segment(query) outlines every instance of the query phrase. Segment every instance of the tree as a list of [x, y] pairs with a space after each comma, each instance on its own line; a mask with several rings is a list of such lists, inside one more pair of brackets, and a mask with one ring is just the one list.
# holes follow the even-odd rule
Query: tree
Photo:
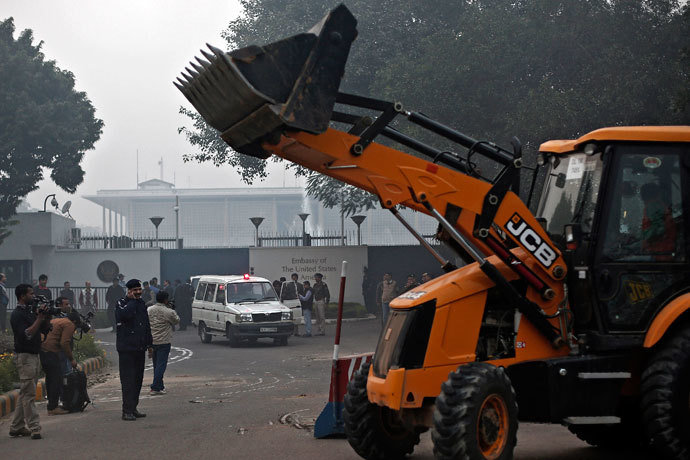
[[[358, 37], [351, 50], [341, 90], [402, 102], [409, 110], [418, 110], [477, 139], [487, 139], [506, 146], [513, 135], [523, 140], [528, 156], [543, 140], [575, 137], [602, 126], [690, 123], [690, 57], [690, 5], [676, 0], [461, 0], [441, 0], [432, 4], [410, 0], [350, 0], [348, 6], [358, 20]], [[243, 15], [232, 21], [223, 35], [230, 49], [269, 42], [306, 30], [334, 5], [324, 0], [242, 0]], [[191, 143], [206, 149], [207, 159], [242, 162], [222, 141], [208, 149], [217, 132], [196, 125], [204, 121], [195, 116], [195, 131], [185, 131]], [[332, 198], [339, 195], [332, 181], [309, 175], [307, 191], [328, 206], [339, 201]], [[406, 132], [439, 148], [458, 150], [457, 146], [433, 137], [418, 127], [401, 127]], [[266, 162], [251, 160], [253, 169], [242, 169], [252, 178], [262, 178]]]
[[47, 60], [41, 51], [42, 43], [34, 44], [32, 30], [26, 29], [14, 38], [15, 27], [13, 17], [0, 22], [0, 122], [0, 157], [4, 159], [0, 164], [0, 235], [7, 237], [7, 227], [22, 197], [37, 188], [37, 184], [43, 177], [44, 168], [51, 171], [50, 177], [60, 188], [72, 194], [83, 180], [84, 172], [80, 165], [86, 151], [91, 149], [102, 133], [103, 121], [94, 117], [95, 110], [84, 92], [77, 92], [74, 87], [74, 76], [71, 72], [58, 68], [55, 62]]

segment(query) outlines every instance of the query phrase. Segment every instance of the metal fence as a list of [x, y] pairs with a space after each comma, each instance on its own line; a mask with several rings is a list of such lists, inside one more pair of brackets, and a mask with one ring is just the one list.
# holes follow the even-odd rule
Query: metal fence
[[[97, 311], [105, 310], [107, 309], [106, 298], [107, 287], [92, 287], [91, 290], [95, 293], [97, 301]], [[14, 294], [14, 287], [9, 287], [8, 285], [7, 289], [10, 296], [10, 301], [8, 304], [8, 310], [13, 310], [16, 306], [17, 302], [16, 297]], [[77, 310], [81, 308], [79, 304], [79, 295], [86, 286], [73, 286], [70, 288], [74, 293], [75, 301]], [[47, 287], [51, 292], [53, 301], [60, 296], [60, 292], [65, 288], [62, 287]]]
[[87, 235], [82, 235], [79, 241], [73, 244], [79, 249], [101, 249], [140, 248], [154, 248], [159, 247], [165, 249], [181, 249], [183, 246], [183, 238], [176, 244], [175, 238], [160, 238], [156, 239], [155, 236], [142, 235], [128, 236]]
[[[284, 247], [307, 246], [343, 246], [363, 244], [367, 244], [366, 240], [357, 235], [357, 231], [346, 231], [344, 235], [337, 231], [327, 231], [321, 234], [314, 235], [307, 233], [303, 234], [299, 233], [271, 234], [260, 234], [258, 238], [257, 246], [262, 247]], [[421, 235], [430, 244], [438, 244], [434, 234]], [[417, 242], [412, 235], [408, 233], [409, 243], [413, 244]], [[392, 241], [390, 245], [396, 245]]]

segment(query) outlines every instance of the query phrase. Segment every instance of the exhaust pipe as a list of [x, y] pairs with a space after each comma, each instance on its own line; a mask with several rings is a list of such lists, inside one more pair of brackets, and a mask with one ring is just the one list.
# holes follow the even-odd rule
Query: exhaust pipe
[[208, 124], [220, 132], [222, 139], [238, 152], [261, 158], [271, 156], [260, 147], [263, 141], [273, 139], [287, 129], [319, 134], [327, 130], [351, 45], [357, 34], [355, 18], [343, 4], [334, 9], [309, 31], [263, 46], [252, 45], [227, 53], [208, 44], [210, 52], [200, 50], [205, 59], [196, 58], [198, 64], [191, 61], [175, 84]]

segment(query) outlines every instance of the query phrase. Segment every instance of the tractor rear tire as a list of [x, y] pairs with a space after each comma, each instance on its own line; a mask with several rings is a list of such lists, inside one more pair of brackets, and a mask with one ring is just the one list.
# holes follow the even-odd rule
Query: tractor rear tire
[[661, 458], [674, 459], [690, 459], [690, 388], [690, 327], [687, 326], [677, 332], [658, 348], [642, 374], [641, 385], [641, 406], [644, 428], [653, 449]]
[[400, 423], [396, 416], [396, 411], [369, 402], [366, 388], [369, 371], [371, 363], [366, 363], [361, 366], [347, 386], [347, 392], [344, 398], [344, 406], [343, 415], [345, 431], [348, 441], [357, 454], [368, 460], [397, 459], [402, 458], [411, 453], [420, 440], [418, 432], [410, 429]]
[[437, 397], [432, 436], [435, 457], [439, 459], [466, 460], [484, 459], [501, 460], [512, 460], [517, 438], [518, 421], [517, 417], [518, 409], [515, 392], [508, 377], [503, 369], [486, 363], [474, 362], [459, 366], [441, 386], [441, 394]]

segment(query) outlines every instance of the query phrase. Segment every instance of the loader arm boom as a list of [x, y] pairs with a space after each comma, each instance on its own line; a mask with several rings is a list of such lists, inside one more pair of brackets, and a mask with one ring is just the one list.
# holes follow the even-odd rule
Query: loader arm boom
[[461, 210], [460, 214], [453, 224], [468, 240], [486, 255], [498, 253], [496, 244], [486, 242], [489, 238], [502, 243], [498, 229], [516, 244], [524, 248], [540, 269], [538, 274], [545, 286], [554, 287], [560, 284], [565, 275], [565, 262], [537, 220], [518, 196], [509, 190], [497, 204], [497, 209], [489, 235], [484, 238], [475, 235], [475, 221], [482, 213], [487, 196], [492, 191], [493, 185], [485, 181], [380, 144], [373, 143], [359, 156], [352, 155], [351, 148], [360, 138], [335, 129], [328, 129], [325, 133], [318, 135], [292, 131], [285, 132], [277, 145], [263, 143], [264, 149], [282, 158], [367, 191], [379, 197], [382, 207], [387, 208], [402, 205], [427, 214], [431, 214], [424, 201], [445, 215], [449, 205]]
[[[372, 193], [379, 197], [382, 207], [393, 210], [402, 205], [433, 216], [442, 228], [441, 235], [459, 244], [462, 255], [471, 257], [512, 303], [557, 347], [566, 341], [566, 331], [557, 332], [546, 316], [566, 304], [563, 279], [566, 275], [566, 264], [544, 229], [513, 190], [517, 189], [522, 162], [519, 141], [514, 140], [512, 153], [489, 142], [474, 140], [417, 112], [404, 111], [401, 104], [340, 93], [338, 89], [351, 43], [356, 37], [356, 20], [343, 5], [336, 8], [308, 32], [260, 47], [252, 46], [227, 53], [209, 46], [211, 53], [202, 51], [207, 60], [198, 59], [176, 85], [210, 125], [217, 129], [228, 144], [241, 153], [264, 158], [272, 154]], [[398, 115], [468, 150], [466, 157], [418, 141], [388, 126]], [[536, 295], [519, 293], [487, 258], [492, 255], [506, 265], [531, 287]], [[481, 177], [472, 161], [474, 153], [500, 164], [500, 172], [492, 179]], [[375, 142], [377, 136], [384, 136], [429, 157], [430, 161]], [[381, 113], [374, 117], [335, 112], [335, 103]], [[331, 120], [352, 125], [348, 133], [331, 127]]]

